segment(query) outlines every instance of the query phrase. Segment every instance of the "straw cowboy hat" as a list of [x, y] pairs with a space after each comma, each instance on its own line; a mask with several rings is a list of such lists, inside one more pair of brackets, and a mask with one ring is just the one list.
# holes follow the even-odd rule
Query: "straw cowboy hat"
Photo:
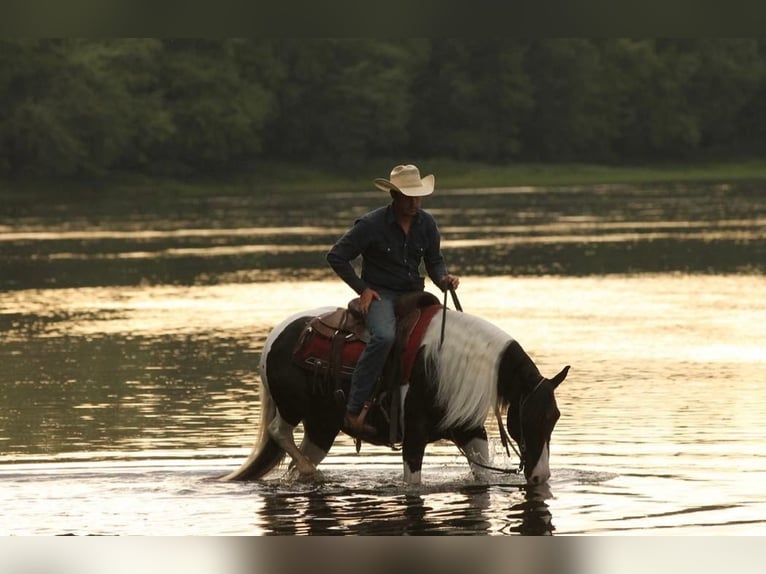
[[418, 168], [413, 165], [409, 164], [407, 165], [398, 165], [393, 168], [390, 175], [390, 180], [379, 178], [374, 179], [374, 183], [377, 188], [384, 191], [396, 190], [409, 197], [417, 197], [429, 195], [434, 191], [435, 179], [433, 175], [428, 175], [421, 179]]

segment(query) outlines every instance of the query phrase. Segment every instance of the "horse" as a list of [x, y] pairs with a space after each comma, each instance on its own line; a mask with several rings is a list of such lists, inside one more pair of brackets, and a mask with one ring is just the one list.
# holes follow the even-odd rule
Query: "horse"
[[[406, 485], [420, 485], [423, 458], [427, 444], [440, 440], [451, 440], [466, 458], [473, 473], [480, 477], [490, 466], [488, 439], [485, 424], [488, 414], [495, 411], [503, 438], [501, 414], [505, 410], [507, 431], [518, 447], [519, 467], [528, 485], [545, 484], [550, 477], [549, 457], [551, 435], [560, 416], [554, 392], [568, 374], [568, 365], [551, 379], [546, 378], [516, 340], [494, 324], [477, 316], [444, 308], [435, 314], [425, 330], [407, 382], [400, 389], [396, 402], [403, 463], [403, 478]], [[286, 454], [291, 457], [290, 467], [304, 478], [313, 475], [343, 428], [343, 409], [326, 385], [318, 384], [316, 375], [297, 365], [292, 356], [308, 322], [315, 317], [337, 308], [325, 307], [294, 314], [275, 327], [267, 337], [260, 360], [261, 417], [258, 438], [247, 460], [236, 470], [223, 477], [227, 480], [259, 480], [280, 464]], [[366, 421], [377, 433], [363, 437], [366, 443], [391, 446], [389, 411], [382, 406], [387, 401], [381, 400], [381, 408], [370, 408]], [[302, 422], [304, 432], [300, 448], [295, 443], [294, 430]]]

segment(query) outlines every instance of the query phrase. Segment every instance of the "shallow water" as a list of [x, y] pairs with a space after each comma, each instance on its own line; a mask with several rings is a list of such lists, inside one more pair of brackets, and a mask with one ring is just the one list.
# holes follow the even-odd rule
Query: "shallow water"
[[[258, 432], [258, 354], [269, 328], [292, 312], [322, 304], [344, 304], [351, 292], [328, 274], [321, 255], [349, 219], [380, 202], [379, 194], [335, 194], [320, 208], [292, 198], [221, 198], [154, 205], [108, 200], [42, 205], [20, 200], [5, 205], [0, 230], [0, 488], [1, 534], [766, 534], [766, 433], [760, 424], [766, 414], [766, 315], [764, 263], [766, 209], [757, 189], [719, 186], [672, 189], [600, 188], [595, 189], [450, 191], [426, 206], [439, 216], [450, 265], [463, 276], [459, 295], [466, 311], [490, 319], [518, 339], [546, 375], [570, 363], [573, 371], [556, 394], [562, 415], [554, 433], [551, 458], [553, 475], [547, 489], [527, 491], [513, 474], [474, 479], [454, 446], [440, 442], [427, 448], [422, 488], [402, 487], [400, 453], [366, 444], [357, 456], [349, 439], [340, 436], [314, 483], [297, 482], [279, 472], [258, 483], [229, 483], [215, 480], [244, 461]], [[515, 467], [495, 443], [496, 464]]]

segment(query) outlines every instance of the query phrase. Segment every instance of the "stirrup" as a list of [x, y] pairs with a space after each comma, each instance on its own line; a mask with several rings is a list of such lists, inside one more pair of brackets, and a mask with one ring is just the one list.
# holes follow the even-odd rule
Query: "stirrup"
[[356, 438], [362, 438], [374, 436], [377, 434], [377, 430], [369, 424], [365, 424], [365, 419], [370, 407], [370, 402], [365, 402], [359, 414], [353, 415], [347, 412], [344, 416], [343, 423], [344, 430]]

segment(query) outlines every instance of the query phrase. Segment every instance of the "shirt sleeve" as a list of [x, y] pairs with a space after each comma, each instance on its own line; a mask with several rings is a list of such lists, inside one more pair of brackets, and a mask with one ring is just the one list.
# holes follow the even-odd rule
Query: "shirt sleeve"
[[361, 255], [366, 247], [366, 242], [369, 235], [365, 230], [366, 225], [363, 219], [355, 221], [354, 226], [350, 229], [335, 243], [326, 256], [327, 261], [336, 274], [358, 294], [362, 293], [368, 286], [357, 274], [351, 262]]
[[428, 235], [428, 245], [423, 258], [427, 272], [432, 281], [440, 288], [442, 279], [448, 274], [440, 246], [440, 233], [434, 220], [432, 220]]

